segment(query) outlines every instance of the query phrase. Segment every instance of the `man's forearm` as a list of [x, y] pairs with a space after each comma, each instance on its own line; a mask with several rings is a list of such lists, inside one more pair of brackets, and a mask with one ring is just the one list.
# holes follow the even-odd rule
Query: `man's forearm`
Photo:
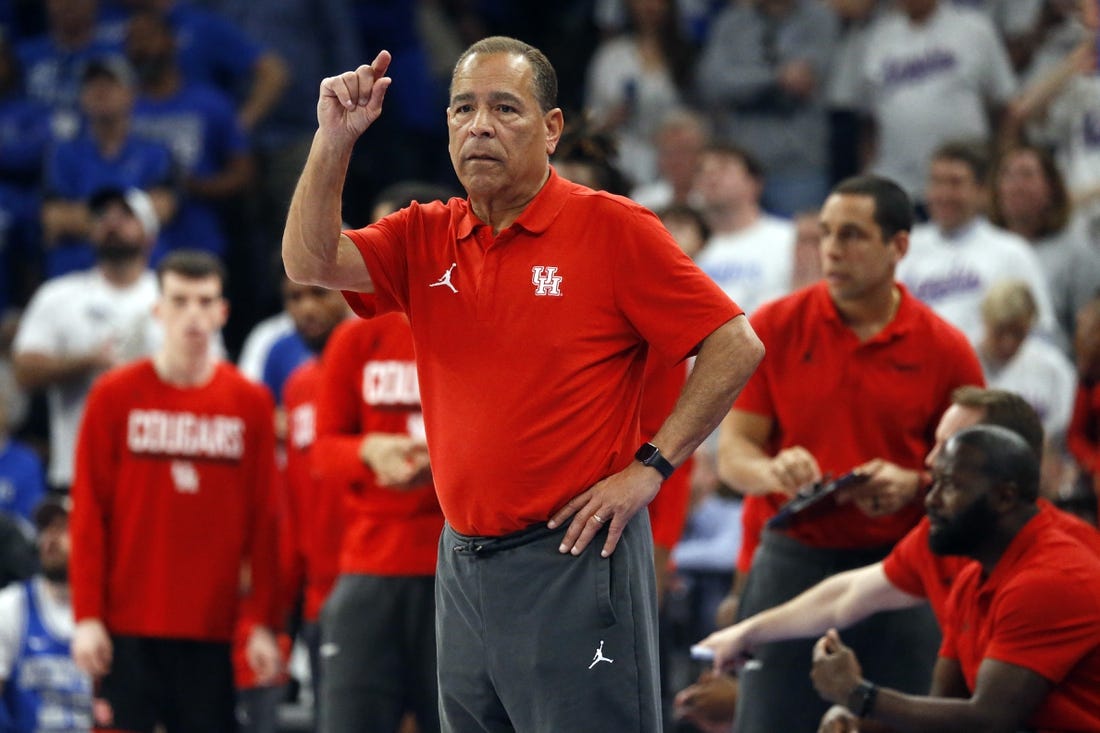
[[84, 202], [56, 199], [43, 204], [41, 210], [41, 218], [43, 237], [47, 246], [53, 245], [61, 238], [67, 236], [82, 238], [87, 236], [90, 229], [91, 222], [89, 209]]
[[760, 613], [744, 621], [747, 645], [751, 647], [760, 644], [802, 638], [815, 637], [834, 627], [843, 628], [837, 613], [839, 601], [848, 589], [848, 583], [843, 574], [827, 579], [784, 604]]
[[289, 81], [290, 76], [286, 64], [281, 57], [269, 51], [259, 58], [253, 70], [253, 82], [248, 97], [240, 109], [239, 118], [242, 125], [246, 130], [251, 130], [270, 113], [281, 97]]
[[998, 721], [979, 709], [971, 699], [943, 698], [908, 695], [894, 690], [879, 688], [870, 718], [886, 724], [900, 733], [927, 733], [933, 731], [937, 733], [1012, 733], [1022, 727], [1010, 721]]
[[733, 450], [725, 448], [720, 444], [718, 463], [718, 474], [721, 480], [743, 495], [751, 496], [767, 494], [776, 491], [774, 479], [769, 468], [772, 457], [762, 451], [742, 440], [744, 450]]
[[763, 357], [764, 348], [744, 316], [739, 316], [714, 331], [701, 345], [691, 374], [672, 413], [652, 440], [675, 466], [681, 464], [719, 424]]
[[18, 384], [25, 390], [35, 390], [85, 377], [99, 366], [96, 353], [70, 356], [57, 356], [34, 352], [27, 352], [14, 356], [14, 375]]
[[193, 178], [187, 182], [188, 191], [194, 196], [209, 199], [223, 199], [237, 194], [243, 191], [252, 179], [254, 167], [251, 157], [245, 153], [233, 157], [223, 169], [213, 175], [201, 178]]
[[293, 281], [339, 288], [343, 284], [336, 281], [339, 261], [339, 246], [342, 216], [341, 203], [344, 180], [351, 155], [351, 147], [331, 146], [325, 139], [320, 131], [315, 136], [305, 167], [296, 187], [289, 207], [282, 245], [282, 252], [287, 274]]
[[924, 600], [907, 594], [893, 586], [886, 576], [881, 563], [876, 564], [833, 575], [780, 606], [765, 611], [745, 621], [747, 638], [753, 644], [817, 636], [832, 628], [845, 629], [877, 612], [914, 607]]

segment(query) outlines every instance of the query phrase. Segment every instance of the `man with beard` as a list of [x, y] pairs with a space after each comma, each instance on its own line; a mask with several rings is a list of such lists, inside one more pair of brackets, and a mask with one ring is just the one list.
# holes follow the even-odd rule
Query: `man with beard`
[[34, 514], [41, 571], [29, 581], [9, 586], [0, 592], [0, 730], [20, 733], [88, 730], [91, 726], [91, 682], [76, 666], [68, 651], [74, 625], [68, 578], [69, 543], [68, 498], [49, 497], [38, 506]]
[[832, 628], [814, 648], [812, 679], [822, 697], [845, 706], [856, 715], [883, 723], [898, 731], [1050, 730], [1091, 731], [1100, 726], [1100, 560], [1038, 508], [1039, 462], [1023, 438], [998, 426], [979, 425], [961, 431], [949, 440], [934, 463], [933, 484], [926, 500], [930, 549], [939, 555], [961, 555], [977, 560], [961, 571], [947, 603], [943, 641], [929, 696], [906, 695], [863, 680], [859, 662]]
[[149, 253], [160, 228], [151, 197], [140, 189], [110, 189], [99, 190], [88, 202], [92, 215], [90, 233], [97, 261], [93, 268], [46, 281], [34, 295], [24, 313], [13, 345], [15, 377], [25, 390], [47, 389], [50, 436], [49, 483], [52, 489], [66, 493], [72, 481], [76, 434], [88, 392], [95, 377], [111, 366], [151, 353], [160, 341], [159, 330], [151, 314], [157, 294], [156, 279], [147, 266]]

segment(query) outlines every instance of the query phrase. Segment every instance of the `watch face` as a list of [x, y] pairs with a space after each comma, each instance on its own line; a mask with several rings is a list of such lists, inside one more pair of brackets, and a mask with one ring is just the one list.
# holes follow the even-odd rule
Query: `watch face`
[[656, 446], [649, 443], [644, 443], [638, 450], [635, 455], [635, 459], [645, 464], [656, 456], [659, 452]]

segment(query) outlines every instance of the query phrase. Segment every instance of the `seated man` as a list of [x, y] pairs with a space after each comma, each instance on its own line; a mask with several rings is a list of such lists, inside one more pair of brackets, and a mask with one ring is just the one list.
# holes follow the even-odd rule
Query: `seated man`
[[[927, 600], [942, 627], [950, 582], [969, 561], [963, 558], [935, 556], [927, 546], [930, 525], [927, 516], [897, 544], [891, 554], [881, 562], [833, 576], [788, 602], [716, 632], [700, 643], [716, 651], [716, 668], [729, 669], [758, 644], [789, 639], [817, 636], [831, 627], [846, 628], [877, 612], [917, 605]], [[1032, 407], [1019, 395], [1002, 390], [961, 387], [952, 394], [952, 403], [939, 422], [936, 432], [937, 442], [926, 461], [930, 468], [946, 440], [960, 430], [980, 423], [997, 425], [1013, 431], [1025, 439], [1037, 456], [1041, 456], [1044, 442], [1040, 420]], [[1062, 529], [1090, 548], [1100, 558], [1100, 531], [1067, 514], [1059, 512], [1052, 518]], [[1052, 513], [1056, 510], [1048, 501], [1038, 500], [1040, 513]]]
[[961, 569], [946, 605], [943, 641], [929, 696], [906, 695], [863, 680], [858, 660], [832, 628], [814, 648], [812, 680], [821, 697], [847, 707], [853, 714], [887, 724], [897, 731], [1015, 731], [1025, 728], [1066, 731], [1096, 731], [1100, 725], [1100, 559], [1037, 506], [1039, 462], [1032, 449], [1019, 435], [998, 426], [980, 425], [965, 429], [950, 438], [935, 462], [932, 487], [926, 499], [930, 549], [938, 555], [963, 555], [976, 561]]
[[[879, 611], [915, 606], [927, 600], [942, 628], [951, 582], [969, 561], [965, 558], [937, 556], [928, 548], [929, 521], [926, 516], [894, 549], [884, 561], [835, 575], [785, 603], [718, 631], [700, 643], [715, 650], [717, 669], [731, 669], [758, 644], [819, 635], [831, 627], [844, 629]], [[936, 443], [925, 462], [930, 467], [945, 443], [956, 431], [981, 423], [996, 425], [1012, 430], [1024, 438], [1038, 457], [1042, 454], [1044, 439], [1040, 417], [1021, 396], [1002, 390], [961, 387], [952, 394], [952, 403], [936, 427]], [[676, 698], [681, 714], [696, 722], [715, 717], [707, 711], [717, 688], [733, 689], [723, 677], [710, 677], [682, 691]], [[1100, 532], [1041, 499], [1037, 502], [1041, 513], [1048, 514], [1068, 533], [1100, 555]]]

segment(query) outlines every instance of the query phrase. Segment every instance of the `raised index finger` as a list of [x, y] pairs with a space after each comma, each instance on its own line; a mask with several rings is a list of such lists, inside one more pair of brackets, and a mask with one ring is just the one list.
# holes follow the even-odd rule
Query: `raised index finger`
[[356, 78], [355, 82], [357, 93], [352, 97], [360, 107], [366, 107], [370, 101], [375, 84], [384, 77], [392, 58], [388, 51], [382, 50], [369, 65], [360, 65], [355, 72]]
[[389, 51], [382, 49], [371, 63], [370, 67], [373, 71], [375, 79], [379, 79], [386, 74], [392, 57]]

